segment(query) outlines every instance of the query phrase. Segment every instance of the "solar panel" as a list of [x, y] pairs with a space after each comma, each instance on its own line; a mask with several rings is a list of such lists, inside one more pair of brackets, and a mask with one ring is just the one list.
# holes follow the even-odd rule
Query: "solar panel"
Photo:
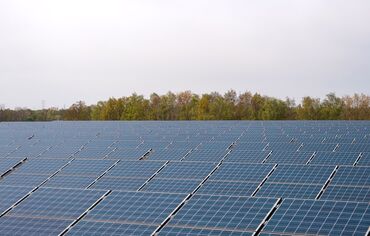
[[26, 233], [37, 235], [42, 234], [47, 234], [58, 235], [100, 198], [104, 195], [105, 192], [100, 191], [69, 189], [63, 189], [41, 188], [36, 191], [9, 212], [4, 216], [0, 218], [0, 234], [4, 235], [9, 233], [16, 234], [14, 233], [26, 235]]
[[71, 228], [71, 230], [65, 235], [74, 235], [78, 236], [83, 235], [117, 235], [115, 236], [124, 235], [152, 235], [150, 234], [156, 230], [156, 226], [147, 225], [139, 224], [128, 224], [112, 222], [102, 222], [88, 221], [82, 220], [76, 225]]
[[[140, 145], [140, 148], [149, 150], [150, 149], [158, 150], [165, 149], [168, 145], [169, 147], [170, 142], [166, 141], [148, 141], [143, 140], [145, 141]], [[131, 146], [126, 146], [129, 147], [133, 147]]]
[[232, 150], [228, 155], [225, 161], [230, 162], [237, 162], [256, 163], [262, 163], [267, 157], [270, 153], [270, 151], [250, 150]]
[[199, 140], [203, 141], [197, 148], [198, 149], [215, 149], [219, 150], [224, 151], [229, 148], [232, 143], [233, 142], [225, 141], [227, 142], [215, 141], [204, 142], [204, 137]]
[[97, 177], [91, 176], [83, 176], [63, 175], [57, 174], [48, 180], [43, 186], [44, 187], [65, 188], [80, 188], [82, 189], [87, 187], [92, 183], [93, 183], [96, 178]]
[[143, 187], [142, 191], [155, 192], [177, 193], [191, 193], [199, 185], [201, 181], [199, 180], [189, 180], [175, 179], [171, 179], [153, 178], [148, 184]]
[[370, 168], [370, 157], [369, 153], [362, 153], [360, 159], [358, 161], [357, 166], [369, 166]]
[[216, 165], [214, 163], [198, 162], [171, 162], [157, 174], [156, 177], [160, 178], [175, 179], [192, 179], [196, 180], [198, 179], [202, 180], [203, 179], [213, 170]]
[[284, 199], [281, 205], [273, 215], [263, 230], [265, 232], [269, 233], [290, 234], [331, 235], [364, 235], [368, 229], [369, 224], [370, 205], [366, 203], [340, 202], [334, 201], [318, 201], [310, 200], [288, 199]]
[[110, 170], [107, 172], [106, 176], [113, 177], [118, 177], [143, 178], [149, 178], [159, 170], [165, 163], [164, 161], [121, 161], [115, 166]]
[[12, 157], [36, 157], [40, 155], [44, 152], [50, 147], [47, 146], [22, 146], [16, 150], [15, 151], [8, 154], [7, 156]]
[[154, 149], [150, 154], [148, 157], [148, 159], [153, 160], [179, 160], [183, 158], [189, 151], [188, 149], [159, 149], [161, 150]]
[[310, 158], [311, 158], [314, 153], [315, 152], [291, 151], [272, 151], [272, 152], [267, 159], [265, 163], [287, 164], [306, 164]]
[[168, 223], [164, 228], [165, 232], [167, 227], [182, 227], [202, 229], [214, 229], [230, 231], [255, 231], [267, 214], [272, 208], [276, 202], [276, 199], [264, 198], [233, 197], [229, 196], [218, 196], [198, 195], [194, 195], [176, 214]]
[[118, 140], [118, 141], [111, 145], [111, 147], [117, 147], [122, 149], [129, 148], [135, 148], [139, 146], [142, 142], [143, 141], [135, 140]]
[[269, 142], [267, 146], [266, 145], [265, 150], [280, 151], [288, 151], [293, 152], [298, 150], [300, 146], [300, 144], [299, 143], [281, 142]]
[[257, 182], [261, 182], [270, 172], [274, 166], [273, 164], [256, 164], [234, 163], [224, 163], [210, 176], [209, 180], [230, 181], [238, 181]]
[[3, 186], [1, 187], [0, 196], [0, 214], [2, 213], [14, 204], [32, 190], [32, 188], [28, 187], [23, 187], [7, 186]]
[[198, 149], [189, 153], [184, 159], [186, 161], [194, 161], [213, 162], [218, 162], [225, 157], [228, 152], [229, 151], [217, 149]]
[[185, 235], [192, 236], [190, 235], [207, 236], [218, 236], [222, 235], [235, 236], [252, 236], [254, 232], [244, 232], [223, 230], [215, 229], [200, 229], [194, 228], [174, 227], [166, 227], [162, 229], [158, 235], [162, 236], [163, 235]]
[[52, 219], [48, 218], [34, 218], [22, 217], [4, 216], [0, 218], [0, 235], [9, 235], [26, 236], [53, 235], [57, 235], [61, 233], [67, 226], [73, 222], [73, 220]]
[[9, 212], [8, 211], [7, 216], [13, 216], [15, 217], [20, 216], [24, 217], [27, 216], [31, 218], [44, 217], [63, 219], [75, 219], [96, 202], [101, 197], [104, 195], [105, 191], [75, 189], [74, 189], [40, 188], [23, 201]]
[[303, 146], [298, 150], [303, 151], [305, 151], [328, 152], [334, 151], [336, 147], [336, 144], [332, 144], [314, 143], [303, 143]]
[[301, 165], [279, 165], [269, 178], [268, 177], [267, 182], [282, 183], [310, 184], [318, 184], [323, 185], [327, 181], [334, 169], [334, 167], [326, 166], [317, 166], [309, 165], [311, 166]]
[[118, 148], [116, 149], [115, 149], [106, 156], [106, 158], [111, 159], [133, 160], [137, 160], [149, 151], [148, 149], [144, 149], [128, 148]]
[[230, 181], [217, 181], [207, 180], [199, 189], [196, 194], [217, 195], [239, 196], [251, 196], [254, 191], [256, 190], [260, 183], [258, 182], [252, 182]]
[[12, 146], [8, 146], [2, 145], [0, 147], [0, 157], [1, 157], [9, 156], [7, 155], [15, 151], [17, 147]]
[[16, 186], [35, 187], [39, 186], [41, 184], [48, 179], [50, 175], [29, 174], [23, 174], [13, 173], [6, 176], [2, 179], [0, 181], [0, 186], [7, 185]]
[[20, 174], [45, 174], [50, 175], [54, 173], [66, 164], [68, 163], [68, 160], [62, 159], [30, 159], [16, 169], [15, 173]]
[[369, 143], [355, 143], [353, 144], [340, 144], [337, 151], [344, 152], [370, 152], [370, 147]]
[[354, 167], [340, 166], [338, 169], [331, 182], [332, 185], [359, 186], [369, 186], [370, 188], [370, 167]]
[[111, 190], [128, 191], [134, 191], [139, 189], [147, 180], [147, 178], [139, 178], [119, 177], [115, 177], [103, 176], [103, 177], [97, 180], [90, 188], [95, 189]]
[[259, 142], [237, 142], [234, 148], [236, 150], [256, 150], [260, 151], [264, 150], [264, 149], [267, 145], [267, 143]]
[[180, 235], [365, 235], [369, 225], [370, 165], [369, 153], [370, 137], [370, 121], [234, 121], [183, 121], [163, 122], [159, 121], [105, 122], [59, 122], [0, 123], [0, 235], [58, 235], [63, 232], [67, 235]]
[[167, 148], [172, 149], [190, 149], [188, 150], [196, 148], [199, 144], [200, 146], [200, 142], [196, 141], [185, 141], [187, 142], [181, 141], [175, 141], [171, 143]]
[[104, 158], [108, 156], [108, 155], [114, 150], [106, 147], [99, 147], [101, 148], [95, 147], [87, 147], [89, 148], [84, 147], [84, 148], [73, 155], [73, 157], [78, 158], [93, 158], [91, 159], [98, 158]]
[[82, 221], [93, 222], [103, 222], [125, 224], [138, 224], [157, 225], [161, 223], [185, 197], [187, 195], [179, 194], [153, 193], [144, 192], [113, 192], [109, 195], [87, 214]]
[[323, 193], [320, 199], [325, 200], [349, 201], [361, 202], [365, 202], [369, 203], [370, 201], [370, 187], [361, 187], [347, 186], [343, 186], [329, 185], [325, 191]]
[[65, 158], [65, 159], [70, 157], [77, 152], [78, 152], [81, 147], [81, 145], [77, 144], [70, 145], [63, 144], [58, 145], [60, 146], [54, 146], [47, 150], [38, 157], [47, 158]]
[[322, 185], [315, 185], [297, 184], [275, 183], [270, 183], [268, 182], [263, 184], [261, 188], [257, 191], [256, 197], [264, 197], [287, 198], [294, 198], [313, 199], [317, 196], [320, 191], [322, 187]]
[[357, 159], [359, 157], [360, 153], [352, 152], [318, 152], [311, 161], [310, 164], [329, 165], [353, 165]]
[[82, 160], [76, 159], [71, 162], [71, 163], [61, 170], [58, 174], [65, 175], [70, 175], [89, 176], [98, 176], [102, 174], [117, 162], [114, 160]]

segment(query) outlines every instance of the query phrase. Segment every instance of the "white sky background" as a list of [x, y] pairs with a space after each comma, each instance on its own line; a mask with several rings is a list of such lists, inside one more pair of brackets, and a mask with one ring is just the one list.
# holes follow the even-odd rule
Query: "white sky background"
[[238, 0], [165, 0], [100, 1], [88, 0], [0, 0], [0, 103], [12, 108], [17, 107], [40, 108], [44, 99], [46, 107], [70, 105], [77, 100], [84, 100], [89, 104], [112, 97], [127, 96], [134, 92], [148, 96], [152, 92], [163, 94], [170, 90], [174, 92], [190, 90], [196, 93], [215, 91], [223, 93], [232, 88], [239, 92], [247, 90], [281, 98], [288, 96], [300, 101], [301, 97], [308, 95], [322, 98], [326, 93], [333, 92], [340, 96], [357, 92], [370, 94], [370, 1], [366, 0], [258, 0], [252, 1]]

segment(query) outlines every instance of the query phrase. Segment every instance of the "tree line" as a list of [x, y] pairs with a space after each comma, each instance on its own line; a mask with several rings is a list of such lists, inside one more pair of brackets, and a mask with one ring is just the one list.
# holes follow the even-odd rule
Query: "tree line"
[[363, 94], [355, 94], [351, 96], [338, 97], [333, 93], [328, 93], [324, 99], [314, 98], [309, 96], [303, 97], [301, 102], [298, 105], [293, 99], [287, 98], [284, 100], [249, 92], [238, 94], [232, 89], [223, 95], [217, 92], [208, 93], [200, 95], [187, 91], [181, 92], [176, 94], [172, 92], [162, 95], [154, 93], [148, 98], [135, 93], [130, 96], [118, 98], [110, 98], [106, 101], [100, 101], [96, 104], [92, 105], [86, 105], [84, 101], [79, 101], [73, 104], [67, 109], [62, 109], [52, 108], [39, 110], [23, 109], [0, 109], [0, 121], [35, 121], [58, 120], [370, 120], [370, 96]]

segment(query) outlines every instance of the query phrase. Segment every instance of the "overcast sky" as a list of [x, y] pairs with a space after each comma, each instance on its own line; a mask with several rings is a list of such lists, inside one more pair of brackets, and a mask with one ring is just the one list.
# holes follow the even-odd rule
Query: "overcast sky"
[[357, 92], [370, 94], [370, 0], [306, 0], [270, 0], [241, 1], [231, 0], [166, 0], [98, 1], [62, 0], [0, 0], [0, 104], [13, 108], [20, 107], [41, 108], [43, 99], [46, 106], [68, 106], [78, 100], [84, 100], [89, 104], [112, 97], [127, 96], [134, 92], [146, 95], [155, 92], [162, 94], [170, 90], [176, 92], [188, 90], [198, 93], [217, 91], [223, 93], [232, 88], [239, 92], [247, 90], [281, 98], [288, 96], [298, 100], [307, 95], [321, 97], [330, 92], [335, 92], [340, 96]]

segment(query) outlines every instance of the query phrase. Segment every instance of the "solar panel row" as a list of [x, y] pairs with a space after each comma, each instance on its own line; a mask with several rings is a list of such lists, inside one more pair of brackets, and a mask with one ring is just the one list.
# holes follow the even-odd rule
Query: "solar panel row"
[[370, 224], [370, 163], [369, 159], [370, 133], [370, 122], [294, 122], [274, 122], [226, 121], [222, 122], [61, 122], [39, 123], [0, 123], [0, 235], [151, 235], [346, 235], [365, 235]]

